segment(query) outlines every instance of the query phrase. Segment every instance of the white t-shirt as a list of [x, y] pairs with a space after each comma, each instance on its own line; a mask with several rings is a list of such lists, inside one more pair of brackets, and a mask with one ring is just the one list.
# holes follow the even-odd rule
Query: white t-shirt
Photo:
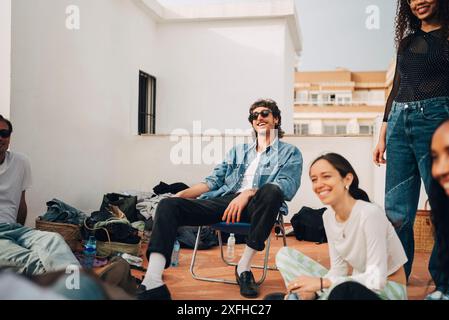
[[323, 215], [323, 220], [329, 245], [329, 251], [331, 262], [331, 268], [325, 278], [329, 278], [334, 285], [344, 281], [348, 273], [348, 264], [354, 268], [350, 278], [364, 285], [371, 290], [378, 291], [382, 290], [386, 283], [388, 276], [394, 273], [408, 261], [402, 245], [393, 227], [382, 208], [374, 204], [360, 200], [357, 200], [347, 221], [341, 223], [336, 220], [335, 213], [330, 207]]
[[244, 175], [240, 189], [236, 192], [239, 193], [249, 189], [253, 188], [253, 183], [254, 177], [260, 161], [261, 155], [263, 153], [259, 152], [261, 153], [257, 153], [256, 157], [251, 163], [246, 170]]
[[0, 166], [0, 223], [16, 223], [22, 192], [30, 188], [32, 184], [30, 162], [26, 156], [18, 153], [7, 151], [5, 160]]

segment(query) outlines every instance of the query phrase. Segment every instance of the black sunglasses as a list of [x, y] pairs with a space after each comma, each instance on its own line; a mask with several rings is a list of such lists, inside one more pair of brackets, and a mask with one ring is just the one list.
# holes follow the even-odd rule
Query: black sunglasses
[[266, 109], [259, 112], [255, 112], [251, 113], [249, 117], [251, 122], [257, 119], [259, 115], [261, 115], [263, 119], [264, 118], [268, 117], [272, 112], [271, 110], [267, 109]]
[[0, 130], [0, 137], [5, 138], [9, 138], [11, 134], [10, 130], [2, 129], [4, 130]]

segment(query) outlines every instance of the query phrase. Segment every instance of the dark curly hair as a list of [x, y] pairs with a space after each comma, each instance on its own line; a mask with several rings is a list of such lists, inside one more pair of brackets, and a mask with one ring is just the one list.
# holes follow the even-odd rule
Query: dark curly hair
[[[259, 107], [263, 107], [267, 108], [271, 110], [274, 118], [278, 119], [278, 123], [275, 127], [278, 131], [278, 138], [282, 138], [284, 136], [285, 132], [282, 130], [281, 125], [281, 112], [277, 105], [275, 101], [270, 99], [261, 99], [259, 100], [258, 100], [252, 104], [249, 110], [249, 115], [248, 119], [251, 124], [252, 124], [252, 119], [251, 115], [254, 109], [258, 108]], [[254, 130], [256, 135], [257, 137], [257, 131]]]
[[0, 114], [0, 121], [1, 121], [7, 124], [9, 128], [9, 132], [11, 133], [13, 132], [13, 128], [12, 124], [9, 120], [5, 118]]
[[[434, 237], [437, 245], [438, 263], [438, 274], [436, 279], [439, 284], [447, 284], [449, 281], [449, 257], [448, 253], [449, 247], [449, 198], [441, 186], [436, 180], [432, 180], [429, 195], [429, 201], [431, 208], [431, 217], [434, 228]], [[449, 289], [447, 285], [444, 291]]]
[[[441, 185], [434, 179], [432, 179], [429, 194], [429, 201], [431, 208], [431, 217], [434, 228], [434, 233], [435, 239], [438, 249], [437, 253], [438, 255], [438, 267], [439, 269], [437, 281], [440, 284], [446, 284], [445, 291], [449, 289], [447, 285], [449, 282], [449, 254], [448, 256], [449, 248], [449, 198]], [[449, 123], [449, 120], [444, 120], [437, 128], [437, 129], [444, 125]], [[433, 135], [432, 140], [433, 142]]]
[[[396, 47], [399, 48], [402, 40], [409, 35], [414, 33], [421, 28], [421, 22], [413, 13], [407, 0], [398, 0], [397, 7], [397, 12], [395, 21], [396, 27], [395, 35]], [[442, 26], [442, 31], [445, 38], [449, 37], [449, 0], [438, 0], [438, 17]]]

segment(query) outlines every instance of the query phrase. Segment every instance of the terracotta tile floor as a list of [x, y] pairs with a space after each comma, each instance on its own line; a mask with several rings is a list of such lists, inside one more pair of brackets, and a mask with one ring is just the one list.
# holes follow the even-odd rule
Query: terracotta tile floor
[[[164, 274], [164, 279], [170, 290], [173, 299], [188, 300], [235, 300], [246, 299], [240, 295], [238, 286], [234, 285], [199, 281], [193, 279], [189, 271], [190, 263], [193, 250], [187, 249], [181, 249], [179, 266], [167, 269]], [[197, 256], [196, 267], [196, 273], [199, 275], [223, 278], [234, 279], [234, 268], [224, 265], [220, 257], [219, 246], [212, 249], [200, 251]], [[425, 253], [416, 253], [413, 270], [410, 279], [408, 287], [408, 297], [412, 300], [423, 299], [427, 293], [434, 289], [433, 285], [429, 286], [430, 278], [427, 268], [429, 258], [429, 254]], [[287, 237], [287, 244], [288, 246], [299, 250], [329, 268], [329, 262], [327, 244], [318, 245], [314, 243], [299, 241], [292, 237]], [[279, 271], [268, 271], [267, 277], [260, 289], [261, 294], [258, 299], [262, 299], [267, 293], [286, 291]], [[282, 239], [275, 239], [273, 234], [270, 252], [270, 265], [274, 265], [274, 258], [276, 253], [282, 246]], [[236, 245], [236, 257], [239, 257], [243, 251], [244, 245]], [[255, 263], [261, 263], [263, 254], [258, 254], [255, 258]], [[256, 280], [260, 277], [261, 271], [256, 269], [254, 273]], [[143, 273], [138, 271], [132, 271], [136, 277], [142, 277]]]

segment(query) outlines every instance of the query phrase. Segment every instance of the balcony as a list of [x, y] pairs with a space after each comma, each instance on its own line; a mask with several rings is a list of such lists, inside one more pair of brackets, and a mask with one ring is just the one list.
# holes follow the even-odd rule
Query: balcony
[[334, 106], [371, 106], [385, 106], [385, 100], [346, 100], [342, 101], [330, 100], [315, 100], [309, 99], [305, 100], [301, 99], [294, 100], [294, 106], [315, 106], [319, 107]]

